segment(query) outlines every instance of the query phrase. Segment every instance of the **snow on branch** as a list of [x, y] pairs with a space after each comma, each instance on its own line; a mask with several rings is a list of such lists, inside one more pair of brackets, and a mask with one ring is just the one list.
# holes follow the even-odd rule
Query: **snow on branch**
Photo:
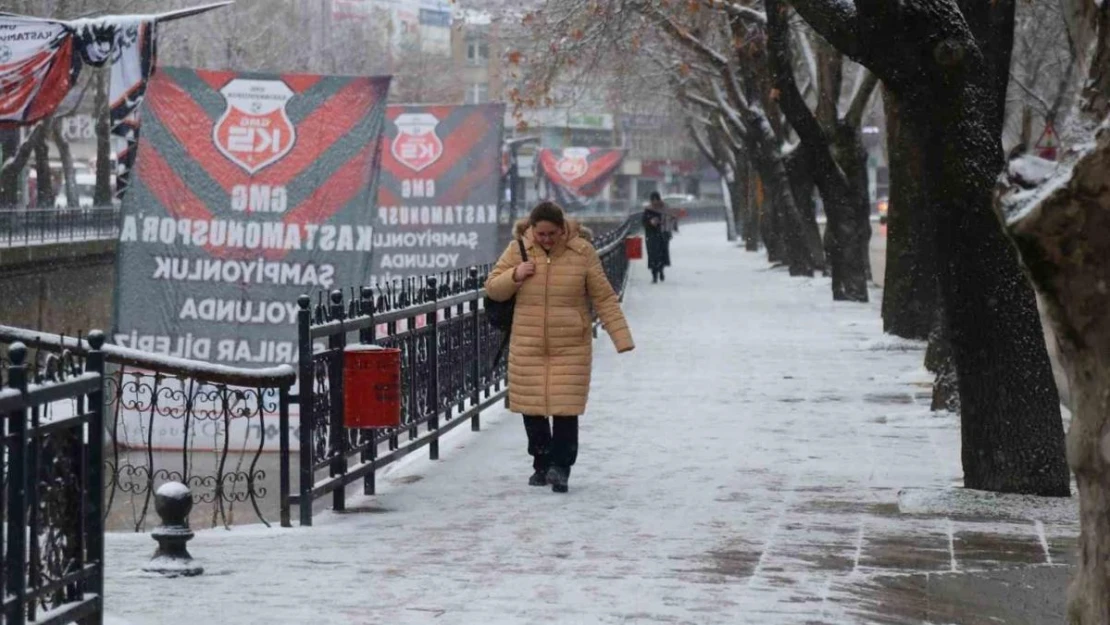
[[761, 25], [766, 24], [766, 14], [750, 7], [742, 5], [730, 0], [704, 0], [706, 6], [710, 8], [723, 11], [732, 16], [748, 20]]

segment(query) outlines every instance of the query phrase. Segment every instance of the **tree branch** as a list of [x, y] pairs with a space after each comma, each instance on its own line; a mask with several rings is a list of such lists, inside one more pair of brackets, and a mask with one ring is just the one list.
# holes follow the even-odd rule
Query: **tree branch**
[[728, 67], [728, 58], [716, 51], [694, 36], [686, 29], [675, 22], [668, 16], [664, 14], [655, 6], [650, 4], [640, 4], [640, 11], [674, 40], [690, 50], [694, 52], [719, 69]]
[[791, 4], [811, 27], [835, 47], [854, 59], [860, 59], [863, 55], [863, 49], [860, 45], [857, 37], [858, 27], [858, 15], [854, 4], [847, 0], [792, 0]]
[[687, 120], [686, 126], [690, 136], [696, 146], [702, 154], [718, 171], [723, 173], [724, 165], [717, 157], [692, 121]]
[[1011, 81], [1022, 89], [1026, 94], [1028, 96], [1034, 99], [1042, 108], [1042, 112], [1047, 113], [1053, 107], [1022, 80], [1015, 73], [1011, 72], [1010, 77]]
[[729, 15], [750, 21], [761, 25], [766, 24], [766, 14], [746, 6], [741, 5], [729, 0], [704, 0], [705, 5], [712, 9], [724, 11]]
[[859, 128], [862, 123], [862, 119], [873, 94], [878, 85], [879, 80], [876, 75], [865, 68], [861, 67], [860, 70], [863, 74], [851, 101], [849, 108], [844, 118], [845, 122], [854, 128]]

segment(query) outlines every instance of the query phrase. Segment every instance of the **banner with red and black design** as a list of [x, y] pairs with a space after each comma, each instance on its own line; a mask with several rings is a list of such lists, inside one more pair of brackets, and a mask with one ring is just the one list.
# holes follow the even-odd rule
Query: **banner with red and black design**
[[547, 181], [556, 201], [569, 210], [582, 209], [589, 205], [593, 199], [597, 198], [620, 168], [625, 154], [623, 150], [617, 149], [572, 147], [559, 150], [553, 149], [541, 149], [538, 154], [538, 175]]
[[52, 114], [66, 97], [81, 68], [81, 60], [75, 49], [75, 42], [70, 31], [63, 23], [15, 16], [0, 17], [0, 92], [0, 123], [20, 125], [34, 123]]
[[261, 74], [163, 68], [150, 82], [142, 107], [143, 130], [132, 185], [123, 203], [116, 292], [116, 343], [163, 354], [241, 366], [291, 363], [297, 360], [296, 325], [298, 295], [369, 282], [375, 206], [389, 78]]
[[504, 104], [483, 104], [460, 106], [390, 106], [382, 149], [383, 163], [374, 236], [374, 272], [376, 281], [390, 281], [397, 278], [447, 271], [495, 261], [498, 254], [498, 201], [501, 181]]

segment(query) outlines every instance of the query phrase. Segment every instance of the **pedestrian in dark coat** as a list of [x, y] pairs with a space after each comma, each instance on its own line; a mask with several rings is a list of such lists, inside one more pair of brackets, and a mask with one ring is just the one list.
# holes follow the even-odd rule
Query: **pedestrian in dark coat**
[[669, 245], [671, 217], [667, 211], [658, 192], [652, 192], [649, 205], [643, 212], [642, 223], [645, 235], [649, 268], [652, 272], [653, 282], [665, 281], [665, 267], [670, 265]]

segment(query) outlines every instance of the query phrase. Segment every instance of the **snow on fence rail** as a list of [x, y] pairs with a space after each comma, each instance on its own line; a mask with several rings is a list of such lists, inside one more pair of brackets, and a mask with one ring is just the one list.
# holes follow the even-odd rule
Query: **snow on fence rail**
[[[192, 489], [195, 504], [191, 522], [194, 526], [235, 524], [237, 507], [249, 505], [255, 518], [269, 525], [263, 506], [276, 510], [277, 504], [265, 506], [268, 492], [278, 491], [266, 469], [267, 442], [274, 452], [280, 412], [288, 410], [290, 390], [295, 382], [295, 371], [288, 365], [256, 370], [235, 368], [174, 358], [106, 344], [102, 348], [107, 369], [104, 381], [104, 449], [105, 518], [109, 528], [143, 531], [153, 521], [153, 498], [158, 486], [167, 481], [181, 481]], [[90, 342], [79, 337], [65, 337], [0, 325], [0, 347], [20, 342], [35, 350], [31, 367], [38, 379], [49, 378], [56, 371], [79, 366], [90, 351]], [[67, 419], [78, 409], [76, 400], [61, 400], [42, 406], [41, 419], [51, 422]], [[6, 368], [6, 361], [0, 357], [0, 369]]]
[[10, 248], [37, 245], [116, 239], [119, 234], [120, 208], [114, 206], [100, 207], [26, 209], [20, 208], [0, 208], [0, 248]]

